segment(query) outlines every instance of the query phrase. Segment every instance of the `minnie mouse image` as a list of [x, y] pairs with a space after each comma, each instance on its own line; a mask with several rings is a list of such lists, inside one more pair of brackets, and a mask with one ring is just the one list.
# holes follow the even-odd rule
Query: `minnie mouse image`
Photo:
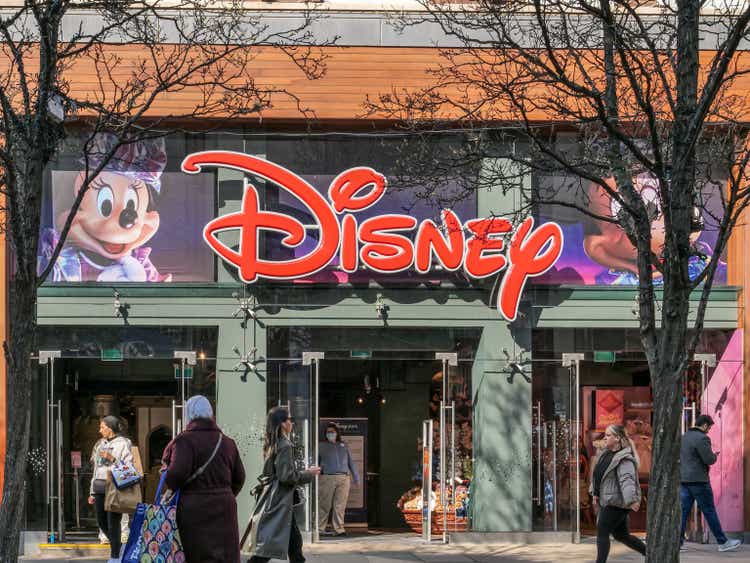
[[[172, 274], [160, 275], [150, 258], [151, 248], [144, 246], [159, 230], [160, 220], [157, 203], [161, 188], [161, 176], [167, 161], [164, 138], [138, 141], [120, 146], [105, 167], [91, 183], [75, 216], [64, 246], [50, 275], [50, 282], [172, 282]], [[59, 239], [59, 234], [70, 212], [70, 208], [85, 179], [85, 171], [80, 171], [74, 179], [68, 204], [54, 217], [56, 229], [44, 229], [40, 242], [40, 272], [45, 268]], [[96, 136], [88, 153], [89, 169], [95, 169], [117, 140], [113, 134], [101, 133]]]
[[[593, 261], [607, 268], [596, 276], [596, 283], [606, 285], [638, 285], [637, 252], [620, 225], [586, 216], [584, 220], [584, 231], [583, 244], [586, 255]], [[662, 257], [665, 239], [665, 225], [659, 198], [659, 188], [657, 179], [648, 173], [641, 173], [634, 178], [633, 186], [640, 194], [651, 217], [651, 249], [656, 256]], [[688, 273], [691, 280], [695, 280], [714, 258], [711, 246], [702, 240], [704, 225], [700, 210], [696, 208], [693, 229], [689, 239], [697, 253], [689, 258]], [[603, 216], [617, 217], [621, 212], [621, 205], [597, 184], [591, 183], [588, 189], [589, 207], [593, 213]], [[726, 262], [718, 261], [716, 279], [726, 279]], [[653, 273], [654, 285], [663, 285], [662, 275], [656, 269]], [[606, 181], [612, 190], [617, 190], [614, 179], [610, 178]]]

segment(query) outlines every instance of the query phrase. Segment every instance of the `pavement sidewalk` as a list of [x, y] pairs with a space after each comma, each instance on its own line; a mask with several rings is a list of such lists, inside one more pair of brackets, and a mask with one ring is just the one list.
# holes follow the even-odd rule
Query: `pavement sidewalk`
[[[551, 544], [519, 545], [515, 544], [427, 546], [415, 541], [384, 542], [372, 541], [329, 540], [304, 548], [308, 563], [488, 563], [595, 562], [596, 546], [589, 540], [579, 545], [565, 544]], [[681, 561], [696, 563], [719, 563], [724, 560], [750, 562], [750, 545], [744, 545], [734, 552], [718, 553], [716, 545], [688, 544], [689, 551], [681, 553]], [[639, 562], [644, 558], [613, 541], [613, 548], [609, 559], [610, 563]], [[65, 563], [73, 562], [104, 563], [102, 558], [70, 558], [44, 559], [22, 558], [25, 562]]]

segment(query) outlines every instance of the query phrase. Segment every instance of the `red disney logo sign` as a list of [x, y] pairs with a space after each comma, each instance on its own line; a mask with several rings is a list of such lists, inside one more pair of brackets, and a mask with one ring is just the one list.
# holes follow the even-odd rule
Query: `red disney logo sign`
[[[182, 171], [192, 174], [199, 173], [205, 167], [227, 167], [264, 178], [292, 194], [307, 206], [318, 223], [321, 233], [317, 246], [303, 257], [280, 261], [260, 259], [257, 234], [264, 229], [285, 234], [281, 243], [290, 248], [300, 245], [306, 237], [304, 225], [293, 217], [260, 209], [257, 190], [246, 179], [241, 211], [216, 218], [205, 226], [203, 234], [205, 241], [221, 258], [237, 267], [243, 282], [252, 283], [260, 277], [278, 280], [288, 280], [309, 276], [324, 268], [338, 255], [343, 270], [352, 274], [362, 265], [379, 273], [395, 273], [415, 267], [419, 273], [429, 272], [435, 259], [445, 270], [454, 271], [462, 267], [473, 278], [487, 277], [505, 270], [498, 297], [497, 309], [508, 321], [516, 318], [521, 293], [528, 278], [541, 275], [554, 265], [563, 250], [563, 233], [558, 224], [549, 222], [534, 228], [534, 218], [526, 218], [512, 236], [506, 253], [503, 237], [512, 231], [511, 222], [501, 218], [472, 219], [462, 224], [458, 216], [450, 210], [443, 210], [443, 229], [428, 219], [420, 223], [410, 215], [385, 214], [359, 222], [354, 214], [375, 204], [384, 195], [387, 185], [386, 177], [370, 168], [360, 167], [347, 170], [335, 178], [329, 187], [327, 199], [303, 179], [283, 167], [257, 157], [228, 151], [207, 151], [189, 155], [182, 163]], [[228, 247], [217, 239], [218, 232], [240, 230], [239, 253]], [[414, 241], [404, 234], [416, 230]]]

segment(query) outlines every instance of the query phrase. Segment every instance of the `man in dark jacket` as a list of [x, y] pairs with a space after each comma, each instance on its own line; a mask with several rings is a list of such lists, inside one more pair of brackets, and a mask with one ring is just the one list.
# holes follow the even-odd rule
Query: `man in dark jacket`
[[714, 423], [713, 419], [707, 415], [701, 415], [696, 419], [695, 426], [691, 428], [682, 436], [680, 465], [681, 477], [682, 522], [681, 533], [681, 546], [684, 540], [686, 523], [694, 502], [697, 502], [699, 509], [703, 514], [710, 529], [719, 544], [719, 551], [723, 552], [736, 549], [741, 542], [735, 539], [728, 539], [722, 529], [715, 506], [713, 493], [709, 477], [709, 468], [716, 462], [719, 452], [713, 452], [710, 439], [707, 434]]

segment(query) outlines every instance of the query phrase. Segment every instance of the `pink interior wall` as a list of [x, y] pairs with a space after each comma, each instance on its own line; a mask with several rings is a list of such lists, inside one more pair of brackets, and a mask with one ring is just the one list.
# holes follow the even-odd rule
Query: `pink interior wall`
[[716, 463], [712, 466], [710, 475], [718, 512], [723, 529], [728, 532], [743, 531], [743, 386], [742, 351], [743, 343], [742, 330], [735, 330], [726, 348], [720, 358], [707, 386], [703, 411], [714, 419], [715, 425], [709, 434], [714, 450], [721, 452]]

